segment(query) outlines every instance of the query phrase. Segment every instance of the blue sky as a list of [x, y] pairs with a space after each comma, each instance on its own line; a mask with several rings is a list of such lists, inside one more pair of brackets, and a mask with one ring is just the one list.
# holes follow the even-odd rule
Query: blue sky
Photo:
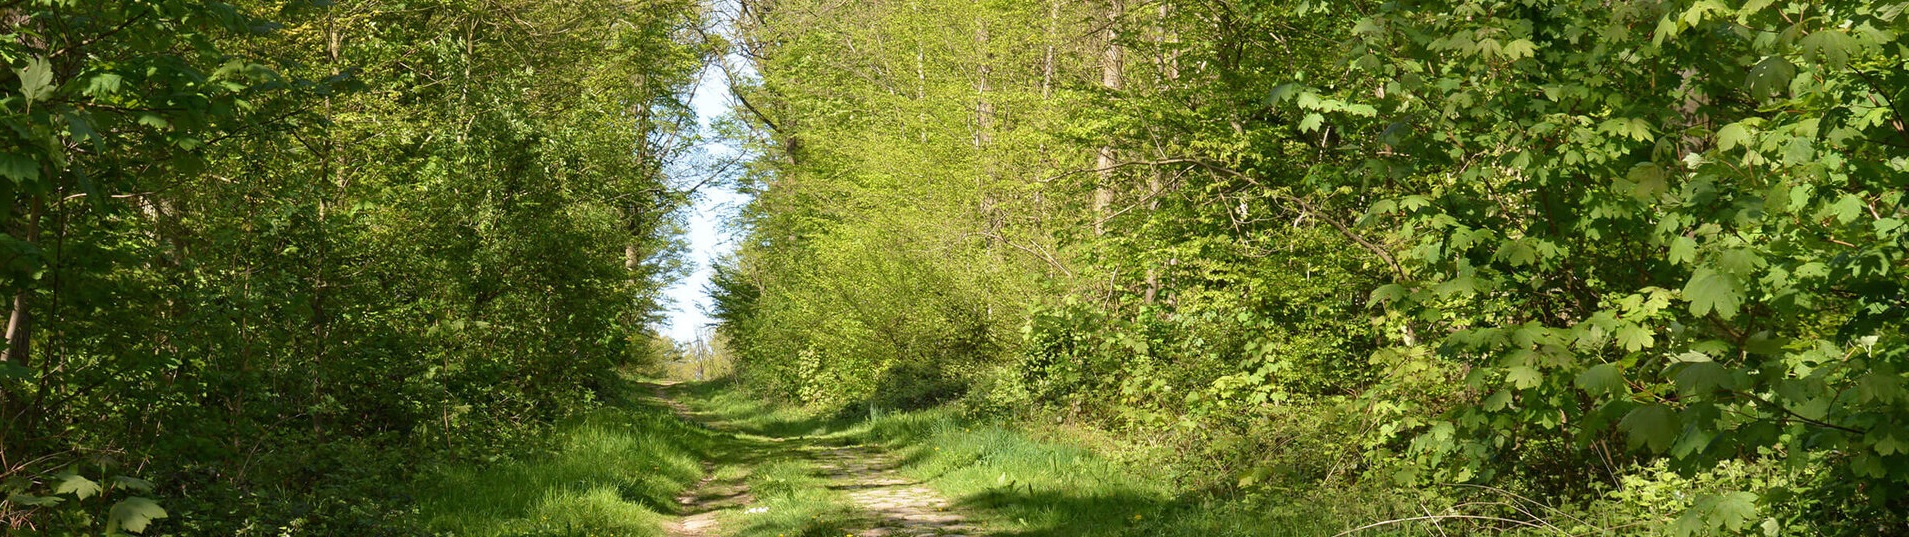
[[[742, 196], [727, 188], [706, 187], [695, 200], [688, 221], [689, 260], [695, 268], [691, 275], [665, 291], [672, 303], [662, 333], [676, 341], [695, 340], [698, 329], [713, 322], [704, 312], [709, 302], [703, 289], [711, 273], [710, 263], [733, 248], [735, 242], [723, 232], [722, 219], [746, 201]], [[719, 67], [711, 66], [704, 69], [691, 102], [702, 128], [707, 132], [712, 121], [728, 112], [730, 105], [727, 78]], [[714, 162], [735, 155], [735, 149], [716, 143], [706, 143], [701, 152], [708, 161]], [[689, 165], [684, 173], [695, 174], [708, 172]], [[698, 177], [683, 177], [678, 182], [694, 183]]]

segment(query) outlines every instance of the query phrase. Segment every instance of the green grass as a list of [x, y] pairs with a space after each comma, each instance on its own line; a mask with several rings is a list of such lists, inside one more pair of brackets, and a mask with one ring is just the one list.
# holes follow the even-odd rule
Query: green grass
[[[1222, 496], [1178, 489], [1168, 469], [1115, 459], [1151, 460], [1150, 453], [1122, 452], [1121, 442], [1100, 442], [1090, 448], [1063, 440], [1039, 440], [1026, 423], [978, 424], [947, 408], [887, 414], [865, 419], [820, 416], [797, 408], [763, 402], [725, 380], [682, 385], [676, 392], [703, 418], [760, 445], [756, 448], [769, 455], [758, 461], [749, 481], [766, 513], [730, 515], [724, 527], [743, 537], [840, 536], [857, 521], [839, 494], [827, 489], [809, 462], [787, 454], [804, 445], [874, 444], [903, 459], [902, 472], [937, 489], [994, 535], [1037, 537], [1077, 537], [1122, 535], [1159, 537], [1233, 537], [1337, 534], [1358, 522], [1385, 519], [1402, 511], [1397, 492], [1381, 489], [1319, 489], [1290, 491], [1277, 497]], [[1436, 535], [1401, 525], [1399, 533], [1370, 532], [1362, 535]], [[1045, 436], [1066, 438], [1067, 431], [1050, 431]]]
[[659, 524], [676, 509], [674, 497], [699, 480], [704, 472], [699, 462], [718, 440], [713, 433], [676, 418], [667, 408], [630, 398], [557, 426], [553, 448], [549, 453], [474, 467], [446, 467], [427, 472], [420, 489], [420, 510], [429, 530], [459, 536], [660, 536]]
[[[743, 537], [837, 537], [868, 524], [803, 452], [836, 445], [874, 444], [902, 459], [902, 472], [940, 491], [993, 535], [1036, 537], [1132, 536], [1189, 537], [1333, 535], [1361, 521], [1381, 520], [1401, 512], [1396, 490], [1294, 490], [1275, 497], [1220, 496], [1176, 489], [1170, 470], [1116, 459], [1148, 460], [1146, 454], [1121, 452], [1119, 442], [1100, 442], [1091, 448], [1064, 440], [1038, 440], [1027, 424], [975, 424], [948, 408], [889, 414], [869, 419], [832, 418], [760, 401], [724, 381], [668, 387], [671, 398], [686, 403], [698, 424], [681, 419], [667, 408], [635, 396], [559, 426], [549, 453], [474, 467], [450, 467], [428, 472], [421, 491], [421, 510], [430, 531], [459, 536], [659, 536], [659, 525], [680, 510], [674, 499], [707, 477], [722, 534]], [[1400, 526], [1396, 535], [1437, 535], [1424, 528]], [[722, 497], [716, 492], [744, 490], [749, 496]], [[1048, 431], [1045, 437], [1066, 437], [1064, 432]]]
[[847, 440], [838, 433], [840, 423], [798, 409], [766, 403], [752, 397], [724, 380], [680, 385], [672, 390], [672, 396], [686, 404], [698, 419], [728, 434], [728, 440], [714, 457], [720, 473], [731, 472], [741, 475], [755, 500], [745, 508], [726, 511], [720, 519], [721, 534], [742, 537], [840, 537], [860, 522], [841, 493], [831, 489], [815, 464], [801, 455], [803, 449]]
[[[1158, 537], [1234, 537], [1308, 535], [1331, 536], [1357, 525], [1355, 521], [1384, 520], [1399, 512], [1401, 505], [1396, 491], [1380, 489], [1320, 489], [1292, 491], [1276, 496], [1217, 495], [1177, 489], [1168, 468], [1116, 461], [1103, 451], [1121, 447], [1097, 445], [1092, 449], [1059, 441], [1040, 441], [1028, 432], [1029, 424], [980, 424], [966, 420], [946, 408], [888, 415], [857, 424], [845, 432], [853, 437], [884, 446], [905, 458], [904, 472], [925, 481], [1001, 535], [1037, 537], [1074, 537], [1121, 535]], [[1360, 535], [1438, 535], [1434, 530], [1405, 526], [1392, 529], [1406, 533], [1367, 532]], [[1148, 461], [1146, 454], [1137, 454], [1130, 459]]]
[[721, 520], [726, 534], [738, 537], [834, 537], [844, 535], [860, 521], [840, 493], [829, 488], [812, 463], [794, 457], [766, 462], [756, 467], [748, 481], [757, 501], [751, 506], [763, 511], [754, 513], [743, 510], [731, 512]]

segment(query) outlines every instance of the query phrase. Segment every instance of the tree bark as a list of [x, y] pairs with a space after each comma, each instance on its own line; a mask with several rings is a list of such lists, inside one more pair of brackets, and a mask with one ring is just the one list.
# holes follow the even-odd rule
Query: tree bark
[[1046, 43], [1042, 69], [1041, 93], [1043, 101], [1051, 99], [1053, 82], [1055, 74], [1055, 63], [1057, 36], [1057, 27], [1062, 4], [1060, 0], [1051, 0], [1049, 14], [1045, 34]]
[[978, 149], [992, 142], [992, 131], [994, 127], [995, 111], [993, 104], [989, 99], [989, 94], [992, 90], [990, 80], [992, 55], [990, 51], [990, 37], [985, 12], [977, 21], [975, 39], [980, 58], [976, 71], [977, 79], [977, 99], [975, 144]]
[[[0, 355], [0, 360], [20, 367], [31, 368], [31, 323], [32, 315], [29, 302], [29, 290], [24, 285], [15, 294], [6, 332], [7, 345], [4, 355]], [[24, 224], [23, 239], [31, 245], [39, 241], [39, 223], [43, 210], [43, 199], [36, 194], [29, 201], [29, 213]]]
[[[1124, 0], [1111, 0], [1108, 15], [1108, 23], [1105, 35], [1106, 42], [1101, 64], [1101, 85], [1110, 92], [1116, 92], [1122, 88], [1123, 51], [1118, 41], [1119, 37], [1118, 23], [1124, 11]], [[1094, 190], [1092, 204], [1095, 217], [1095, 235], [1104, 235], [1105, 218], [1113, 199], [1112, 177], [1116, 162], [1114, 150], [1110, 141], [1097, 151], [1098, 184]]]

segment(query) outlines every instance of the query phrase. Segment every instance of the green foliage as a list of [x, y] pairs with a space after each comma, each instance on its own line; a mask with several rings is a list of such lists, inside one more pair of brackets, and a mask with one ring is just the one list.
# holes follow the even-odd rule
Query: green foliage
[[[1480, 397], [1509, 382], [1511, 404], [1470, 406], [1448, 416], [1469, 440], [1435, 444], [1484, 473], [1519, 436], [1563, 429], [1595, 447], [1613, 424], [1633, 446], [1695, 468], [1755, 454], [1760, 447], [1792, 458], [1832, 452], [1831, 466], [1871, 485], [1863, 495], [1890, 503], [1903, 480], [1886, 461], [1901, 408], [1890, 395], [1862, 396], [1865, 380], [1885, 392], [1900, 382], [1902, 304], [1885, 296], [1901, 296], [1901, 238], [1887, 232], [1900, 214], [1904, 131], [1887, 123], [1897, 112], [1878, 106], [1901, 88], [1889, 74], [1903, 59], [1891, 51], [1900, 22], [1887, 8], [1860, 2], [1725, 7], [1711, 2], [1460, 4], [1393, 9], [1375, 15], [1346, 85], [1367, 77], [1387, 87], [1382, 100], [1349, 94], [1397, 114], [1363, 126], [1348, 122], [1340, 151], [1368, 155], [1390, 147], [1365, 168], [1385, 171], [1429, 202], [1407, 209], [1401, 199], [1383, 212], [1399, 229], [1411, 273], [1392, 308], [1414, 332], [1455, 334], [1429, 344], [1449, 361], [1477, 367], [1468, 384]], [[1531, 39], [1541, 52], [1517, 58], [1481, 52], [1488, 40]], [[1610, 29], [1658, 20], [1651, 39]], [[1703, 519], [1706, 528], [1738, 529], [1729, 516]], [[1414, 136], [1386, 136], [1402, 128]]]
[[[1659, 471], [1751, 481], [1803, 467], [1821, 509], [1777, 525], [1834, 534], [1902, 531], [1909, 480], [1909, 346], [1904, 283], [1909, 131], [1904, 128], [1906, 6], [1901, 2], [1455, 0], [1405, 3], [1121, 2], [922, 3], [851, 7], [794, 0], [743, 19], [741, 39], [761, 79], [743, 89], [756, 159], [743, 185], [757, 196], [743, 216], [748, 239], [714, 285], [742, 378], [786, 398], [834, 409], [885, 398], [896, 375], [965, 396], [968, 408], [995, 416], [1071, 420], [1173, 443], [1190, 488], [1238, 495], [1264, 482], [1491, 486], [1553, 506], [1596, 504], [1649, 488], [1700, 486], [1655, 475]], [[1669, 519], [1678, 533], [1762, 533], [1778, 489], [1705, 485]], [[1258, 456], [1290, 445], [1307, 455]]]
[[[545, 442], [517, 446], [523, 451], [490, 463], [443, 465], [425, 473], [420, 482], [420, 519], [427, 530], [453, 535], [486, 536], [543, 535], [659, 535], [658, 524], [675, 506], [675, 498], [704, 476], [700, 461], [706, 459], [715, 440], [711, 432], [681, 420], [661, 405], [636, 399], [638, 393], [626, 393], [615, 403], [558, 424]], [[620, 389], [633, 391], [638, 387], [624, 384]]]
[[[14, 530], [83, 528], [186, 534], [409, 534], [416, 530], [415, 501], [401, 485], [428, 463], [489, 458], [599, 404], [617, 365], [648, 360], [662, 287], [681, 272], [678, 210], [688, 195], [663, 175], [697, 137], [685, 93], [714, 45], [702, 37], [703, 6], [695, 2], [248, 2], [136, 1], [14, 2], [0, 8], [0, 125], [0, 285], [11, 308], [6, 354], [0, 361], [0, 478], [28, 483], [8, 492], [70, 501], [0, 502], [0, 522]], [[59, 468], [112, 453], [118, 469], [152, 481], [140, 495], [94, 509], [89, 482], [106, 491], [144, 481], [54, 481]]]

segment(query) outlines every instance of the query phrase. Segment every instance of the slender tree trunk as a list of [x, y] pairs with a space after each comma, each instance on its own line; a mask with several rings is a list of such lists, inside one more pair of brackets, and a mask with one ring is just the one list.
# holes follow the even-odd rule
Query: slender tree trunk
[[[31, 351], [32, 316], [29, 287], [22, 282], [22, 287], [15, 294], [6, 332], [6, 347], [0, 355], [0, 363], [16, 366], [30, 370], [32, 366]], [[10, 444], [29, 438], [39, 417], [28, 413], [30, 409], [39, 405], [30, 403], [24, 398], [0, 391], [0, 425], [6, 428], [0, 431], [0, 453], [4, 453]], [[43, 210], [43, 199], [38, 195], [32, 195], [28, 201], [29, 213], [25, 219], [22, 237], [27, 244], [36, 244], [39, 239], [39, 224]]]
[[1055, 75], [1055, 68], [1057, 33], [1057, 28], [1062, 4], [1060, 0], [1051, 0], [1045, 35], [1045, 50], [1042, 69], [1041, 93], [1043, 100], [1051, 100], [1053, 83]]
[[976, 128], [975, 142], [978, 149], [992, 142], [992, 130], [994, 126], [995, 112], [993, 104], [989, 99], [989, 94], [992, 90], [990, 80], [992, 55], [990, 51], [990, 38], [985, 11], [977, 22], [975, 39], [980, 58], [976, 71], [977, 79], [976, 89], [977, 93]]
[[[24, 287], [16, 292], [6, 331], [7, 346], [0, 360], [16, 366], [31, 368], [31, 323], [32, 315], [29, 302], [29, 290]], [[43, 210], [43, 199], [35, 194], [29, 201], [29, 212], [24, 224], [23, 241], [31, 245], [37, 243], [39, 238], [39, 223]]]
[[[1119, 44], [1118, 22], [1124, 10], [1124, 0], [1112, 0], [1110, 4], [1108, 26], [1105, 34], [1106, 44], [1101, 63], [1101, 85], [1111, 92], [1121, 90], [1124, 52]], [[1096, 235], [1105, 234], [1104, 223], [1113, 200], [1113, 168], [1116, 162], [1114, 149], [1110, 140], [1107, 145], [1103, 145], [1097, 152], [1096, 166], [1099, 181], [1094, 191], [1092, 203], [1095, 222], [1094, 228]]]

